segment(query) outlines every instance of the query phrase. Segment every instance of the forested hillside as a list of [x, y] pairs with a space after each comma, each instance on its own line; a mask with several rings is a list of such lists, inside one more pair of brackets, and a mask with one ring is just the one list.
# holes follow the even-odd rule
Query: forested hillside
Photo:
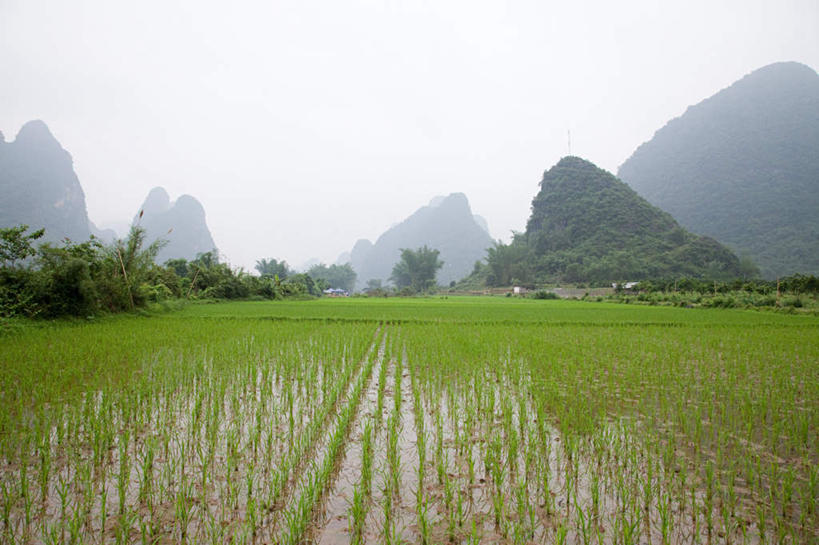
[[694, 106], [659, 130], [650, 141], [640, 146], [619, 170], [620, 177], [651, 203], [669, 212], [685, 227], [696, 233], [710, 236], [728, 245], [740, 255], [747, 255], [758, 264], [763, 275], [769, 278], [796, 273], [819, 274], [819, 75], [807, 66], [793, 62], [774, 64], [761, 68], [713, 96]]
[[684, 229], [668, 214], [651, 205], [613, 175], [578, 157], [565, 157], [543, 175], [539, 191], [532, 202], [532, 210], [525, 232], [517, 235], [510, 245], [496, 245], [488, 254], [489, 284], [501, 285], [518, 282], [524, 283], [557, 281], [602, 283], [674, 276], [679, 277], [728, 278], [740, 275], [740, 261], [732, 252], [711, 238], [693, 235]]

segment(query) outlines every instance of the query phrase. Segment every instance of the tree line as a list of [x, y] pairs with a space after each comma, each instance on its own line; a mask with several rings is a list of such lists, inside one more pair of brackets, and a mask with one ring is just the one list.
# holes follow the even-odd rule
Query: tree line
[[257, 276], [220, 261], [217, 250], [200, 254], [193, 260], [173, 259], [160, 266], [154, 261], [164, 242], [160, 241], [146, 244], [145, 229], [133, 225], [127, 237], [107, 245], [92, 237], [87, 241], [78, 243], [67, 239], [60, 245], [49, 243], [37, 244], [44, 234], [43, 228], [32, 232], [25, 224], [16, 227], [0, 229], [0, 317], [7, 318], [17, 316], [30, 317], [87, 316], [133, 310], [157, 303], [178, 299], [280, 299], [298, 297], [319, 297], [326, 288], [354, 289], [355, 273], [350, 265], [316, 265], [306, 273], [296, 273], [283, 261], [263, 259], [256, 263]]

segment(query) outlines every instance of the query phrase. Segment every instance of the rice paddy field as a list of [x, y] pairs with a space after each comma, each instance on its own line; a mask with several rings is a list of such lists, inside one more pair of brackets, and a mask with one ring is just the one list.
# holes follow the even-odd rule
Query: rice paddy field
[[360, 299], [194, 305], [160, 316], [120, 316], [88, 322], [35, 323], [0, 337], [0, 543], [319, 543], [503, 543], [615, 544], [818, 543], [819, 532], [819, 318], [750, 311], [639, 307], [606, 303], [453, 297], [446, 299]]

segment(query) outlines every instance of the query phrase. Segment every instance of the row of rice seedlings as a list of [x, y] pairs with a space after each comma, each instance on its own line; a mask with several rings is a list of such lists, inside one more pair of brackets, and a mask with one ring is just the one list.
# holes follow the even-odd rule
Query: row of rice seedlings
[[[422, 400], [421, 389], [416, 367], [408, 364], [411, 387], [413, 418], [413, 425], [415, 430], [417, 458], [416, 471], [415, 500], [416, 518], [420, 544], [425, 545], [431, 544], [431, 525], [429, 507], [430, 498], [426, 490], [426, 480], [427, 446], [426, 441], [428, 428], [425, 422], [425, 408]], [[406, 350], [404, 356], [406, 360]]]
[[[318, 543], [337, 543], [345, 531], [349, 532], [351, 542], [363, 543], [364, 520], [370, 503], [365, 501], [369, 494], [373, 470], [373, 454], [374, 420], [373, 411], [377, 394], [377, 379], [368, 380], [368, 385], [361, 395], [360, 407], [350, 426], [350, 434], [356, 440], [346, 442], [343, 454], [331, 478], [332, 486], [326, 492], [320, 509], [314, 509], [313, 523], [307, 533], [306, 540]], [[370, 373], [378, 375], [385, 364], [385, 356], [391, 335], [385, 335], [382, 340], [375, 363], [379, 370], [377, 374], [374, 368]], [[342, 522], [346, 517], [347, 523]]]
[[362, 432], [361, 453], [361, 467], [359, 480], [355, 483], [349, 507], [349, 520], [350, 544], [364, 544], [364, 533], [365, 523], [370, 504], [369, 499], [371, 494], [373, 473], [373, 418], [368, 415], [365, 420]]
[[382, 364], [380, 365], [376, 389], [376, 405], [372, 412], [365, 416], [362, 430], [361, 449], [361, 469], [359, 479], [354, 486], [353, 493], [348, 512], [348, 524], [350, 535], [350, 544], [363, 544], [366, 540], [366, 529], [368, 515], [374, 503], [373, 498], [376, 463], [377, 442], [379, 435], [378, 431], [381, 426], [386, 386], [387, 369], [392, 365], [392, 360], [386, 361], [382, 358]]
[[[314, 504], [310, 523], [301, 539], [317, 543], [336, 543], [347, 528], [341, 523], [348, 510], [348, 505], [359, 492], [355, 476], [360, 474], [362, 470], [361, 462], [362, 454], [366, 457], [371, 448], [372, 434], [372, 409], [375, 402], [376, 380], [367, 378], [367, 388], [360, 393], [359, 407], [348, 426], [342, 451], [337, 454], [336, 463], [324, 488]], [[375, 366], [381, 368], [384, 364], [386, 347], [390, 337], [385, 334], [381, 339], [377, 354], [371, 353], [362, 373], [372, 374]], [[326, 458], [334, 437], [330, 436], [313, 452], [312, 459]], [[362, 450], [362, 440], [349, 441], [347, 436], [364, 437], [364, 443], [370, 442], [370, 447], [365, 444]], [[368, 463], [366, 458], [364, 462], [366, 473]]]
[[387, 380], [394, 362], [391, 355], [395, 336], [393, 332], [384, 347], [374, 389], [375, 398], [367, 411], [362, 417], [360, 455], [360, 470], [357, 481], [353, 485], [352, 495], [348, 502], [347, 517], [350, 543], [366, 543], [368, 535], [375, 535], [379, 533], [370, 528], [372, 509], [379, 501], [375, 499], [379, 491], [375, 484], [381, 447], [386, 438], [383, 423], [385, 402], [389, 397]]
[[[375, 359], [378, 331], [376, 331], [376, 336], [358, 365], [347, 368], [343, 378], [333, 383], [326, 403], [315, 414], [309, 426], [299, 436], [289, 455], [278, 467], [278, 471], [268, 483], [277, 493], [277, 502], [269, 524], [263, 521], [264, 539], [272, 539], [282, 531], [282, 526], [292, 523], [286, 517], [288, 513], [287, 505], [297, 499], [296, 492], [300, 482], [304, 481], [304, 475], [310, 473], [311, 465], [307, 463], [327, 447], [329, 425], [337, 419], [337, 415], [344, 407], [349, 390], [353, 388], [364, 372], [369, 369]], [[354, 373], [358, 377], [353, 381]]]
[[[677, 543], [812, 542], [818, 538], [819, 346], [802, 328], [764, 326], [751, 332], [738, 327], [560, 326], [409, 324], [401, 329], [407, 362], [381, 366], [373, 429], [373, 465], [383, 469], [383, 497], [392, 503], [387, 513], [378, 488], [367, 505], [379, 504], [385, 522], [379, 541], [400, 539], [405, 529], [394, 513], [405, 493], [400, 467], [418, 459], [415, 500], [418, 533], [422, 542], [497, 540], [513, 542]], [[252, 338], [196, 356], [172, 351], [144, 362], [134, 386], [108, 385], [68, 403], [23, 405], [19, 395], [3, 421], [14, 441], [3, 438], [4, 465], [0, 477], [0, 516], [6, 541], [89, 542], [170, 539], [177, 541], [269, 540], [282, 520], [278, 514], [306, 468], [294, 451], [310, 457], [347, 406], [336, 403], [350, 387], [368, 336], [362, 330], [347, 347], [347, 328], [337, 327], [329, 335], [303, 338], [281, 358], [263, 354]], [[418, 449], [407, 457], [401, 447], [408, 396], [401, 394], [401, 366], [408, 366]], [[396, 370], [392, 398], [387, 394], [388, 368]]]
[[420, 439], [414, 424], [418, 418], [414, 400], [411, 404], [410, 399], [414, 398], [412, 378], [406, 380], [410, 375], [405, 365], [407, 358], [406, 347], [402, 344], [396, 355], [393, 394], [393, 409], [388, 421], [387, 445], [385, 473], [385, 496], [390, 498], [391, 514], [385, 513], [384, 540], [391, 543], [416, 542], [422, 538], [419, 526], [419, 514], [418, 503], [423, 491], [418, 479], [419, 472], [418, 453]]
[[[626, 542], [653, 536], [664, 542], [782, 540], [794, 542], [814, 539], [815, 534], [815, 472], [797, 463], [782, 471], [782, 463], [759, 464], [760, 457], [747, 456], [739, 463], [727, 458], [724, 445], [732, 434], [721, 429], [712, 430], [715, 449], [703, 452], [711, 440], [704, 438], [697, 447], [703, 454], [692, 459], [678, 430], [659, 417], [667, 413], [651, 405], [658, 400], [650, 387], [673, 385], [670, 365], [657, 365], [654, 385], [632, 375], [638, 368], [629, 360], [612, 360], [612, 353], [598, 352], [593, 366], [574, 358], [572, 365], [551, 363], [547, 372], [537, 357], [528, 361], [538, 362], [537, 381], [521, 390], [509, 390], [525, 372], [527, 356], [501, 359], [497, 375], [507, 377], [503, 390], [521, 393], [515, 397], [477, 394], [481, 386], [471, 385], [485, 418], [482, 432], [487, 440], [483, 456], [488, 463], [487, 480], [494, 483], [493, 510], [503, 535], [502, 520], [509, 519], [514, 540], [533, 533], [521, 521], [537, 524], [525, 496], [540, 496], [545, 513], [565, 513], [563, 519], [542, 522], [555, 529], [552, 537], [577, 535], [583, 541], [604, 539]], [[463, 384], [461, 378], [470, 376], [469, 364], [486, 377], [486, 369], [470, 360], [471, 354], [452, 350], [453, 331], [448, 331], [444, 341], [453, 355], [442, 362], [436, 346], [421, 357], [441, 364], [422, 367], [430, 397], [452, 399], [453, 384]], [[531, 393], [538, 407], [538, 421], [558, 424], [559, 456], [555, 461], [563, 468], [557, 473], [537, 468], [555, 454], [534, 455], [525, 438], [543, 425], [526, 426], [527, 398]], [[742, 469], [756, 474], [763, 484], [758, 488], [768, 492], [768, 501], [750, 494], [744, 507], [738, 492]], [[712, 427], [728, 409], [710, 407], [711, 414], [699, 420], [702, 427]], [[540, 492], [521, 485], [534, 469], [542, 475]], [[636, 415], [618, 428], [610, 414]], [[501, 420], [501, 432], [493, 436], [491, 431], [496, 424], [494, 414]], [[635, 412], [630, 395], [645, 400]], [[453, 435], [458, 438], [458, 420], [469, 421], [469, 416], [452, 422]], [[426, 349], [435, 333], [424, 331]], [[816, 455], [811, 446], [804, 454], [808, 461]], [[661, 399], [672, 399], [681, 392], [669, 391]], [[797, 380], [803, 392], [809, 389], [804, 378]], [[685, 414], [686, 407], [670, 403], [666, 404]], [[802, 494], [797, 493], [800, 469], [802, 473]], [[796, 417], [804, 430], [807, 416]], [[445, 464], [437, 462], [442, 482]], [[584, 402], [583, 406], [571, 399], [569, 392]], [[601, 381], [612, 388], [607, 392], [601, 390]], [[731, 385], [718, 379], [716, 383], [728, 389]], [[619, 377], [616, 365], [628, 370]], [[626, 442], [612, 439], [623, 436], [633, 438]], [[516, 513], [508, 507], [517, 500]], [[455, 372], [440, 372], [452, 365]], [[608, 346], [611, 337], [600, 338]], [[761, 468], [742, 468], [755, 463]]]
[[[277, 445], [290, 445], [277, 426], [281, 408], [289, 407], [289, 436], [304, 437], [303, 428], [311, 414], [317, 413], [313, 399], [327, 401], [322, 395], [305, 395], [312, 384], [328, 390], [338, 377], [324, 371], [326, 379], [314, 381], [323, 365], [299, 365], [264, 359], [259, 353], [246, 359], [239, 355], [249, 347], [242, 347], [229, 356], [248, 363], [237, 366], [232, 362], [216, 365], [212, 359], [197, 360], [185, 380], [166, 380], [158, 370], [164, 363], [157, 360], [145, 368], [144, 381], [125, 391], [107, 389], [57, 411], [42, 411], [38, 432], [22, 443], [14, 462], [19, 472], [2, 471], [4, 539], [17, 542], [48, 541], [77, 542], [127, 541], [137, 534], [152, 541], [162, 535], [174, 535], [178, 540], [203, 539], [218, 528], [222, 535], [243, 513], [249, 519], [261, 519], [261, 513], [275, 507], [275, 489], [261, 484], [278, 482], [270, 477]], [[36, 466], [39, 500], [35, 502], [31, 471]], [[281, 378], [286, 373], [305, 374], [301, 381]], [[171, 363], [189, 366], [187, 361], [173, 359]], [[350, 347], [338, 346], [334, 350], [346, 351]], [[21, 490], [20, 499], [11, 491]], [[301, 392], [285, 391], [297, 387]]]
[[[755, 528], [747, 518], [748, 510], [742, 516], [735, 492], [737, 465], [724, 455], [721, 439], [731, 435], [724, 429], [712, 428], [712, 437], [694, 435], [695, 441], [678, 441], [676, 436], [681, 431], [668, 426], [669, 419], [661, 419], [657, 417], [659, 411], [649, 402], [642, 405], [636, 414], [637, 418], [632, 434], [650, 439], [649, 445], [659, 444], [652, 439], [658, 435], [665, 438], [665, 448], [650, 447], [654, 458], [663, 457], [669, 465], [687, 467], [686, 457], [693, 468], [686, 481], [688, 490], [678, 492], [680, 497], [691, 496], [688, 506], [693, 512], [690, 524], [695, 529], [689, 533], [697, 536], [714, 539], [721, 535], [732, 541], [740, 539], [788, 539], [798, 542], [799, 536], [788, 529], [781, 514], [776, 537], [763, 525], [757, 524]], [[709, 417], [696, 417], [700, 427], [713, 426], [713, 420]], [[787, 497], [788, 479], [783, 479], [780, 491]], [[707, 382], [698, 381], [699, 387], [710, 391], [711, 385]], [[757, 510], [763, 517], [770, 512], [764, 505]], [[673, 398], [675, 392], [670, 391], [662, 399]], [[664, 374], [669, 369], [658, 365], [658, 370]], [[715, 441], [715, 449], [706, 448], [711, 441]], [[771, 480], [779, 479], [775, 474], [779, 464], [772, 473]], [[683, 415], [688, 407], [678, 405]], [[677, 445], [683, 447], [678, 458]], [[678, 469], [673, 475], [686, 474]], [[640, 387], [642, 382], [635, 380], [634, 384]], [[674, 380], [659, 384], [675, 384]], [[746, 462], [754, 458], [744, 457]], [[696, 366], [700, 366], [700, 361], [695, 361]], [[663, 500], [667, 507], [669, 501]], [[650, 493], [652, 487], [646, 487]], [[655, 401], [650, 398], [645, 401]], [[772, 505], [777, 503], [775, 498]]]
[[387, 460], [391, 433], [394, 427], [392, 419], [395, 392], [396, 344], [401, 332], [395, 331], [385, 353], [385, 360], [380, 370], [377, 382], [376, 402], [372, 413], [368, 419], [372, 424], [366, 428], [368, 432], [363, 438], [364, 443], [362, 465], [362, 473], [357, 488], [358, 493], [350, 509], [351, 528], [356, 528], [351, 535], [359, 543], [365, 543], [368, 538], [383, 542], [390, 517], [392, 512], [393, 498], [391, 491]]
[[[273, 418], [274, 426], [267, 435], [268, 447], [276, 443], [294, 444], [292, 438], [294, 434], [301, 438], [307, 437], [320, 425], [321, 419], [309, 420], [307, 414], [315, 412], [316, 405], [326, 408], [333, 402], [327, 398], [320, 406], [317, 400], [292, 393], [298, 382], [286, 381], [281, 412], [272, 407], [272, 414], [253, 409], [253, 399], [257, 399], [256, 393], [247, 399], [240, 400], [239, 388], [233, 388], [219, 421], [222, 425], [217, 424], [210, 426], [211, 430], [221, 430], [219, 437], [224, 437], [224, 445], [202, 449], [197, 456], [202, 477], [198, 502], [186, 501], [185, 494], [180, 494], [175, 511], [180, 520], [182, 538], [187, 537], [187, 519], [194, 521], [195, 536], [201, 538], [204, 520], [210, 522], [206, 526], [210, 529], [226, 528], [228, 533], [236, 530], [237, 514], [245, 513], [246, 521], [252, 522], [274, 507], [280, 492], [275, 485], [283, 481], [281, 467], [274, 473], [270, 456], [274, 449], [269, 449], [264, 465], [258, 466], [258, 441], [262, 428], [261, 423]], [[179, 489], [185, 490], [187, 479], [184, 472], [185, 456], [183, 454]], [[256, 373], [250, 372], [245, 380], [237, 379], [234, 384], [250, 384]], [[279, 414], [288, 416], [288, 424], [276, 425]], [[279, 450], [284, 460], [292, 459], [292, 452]], [[244, 415], [255, 413], [255, 417], [252, 427]], [[206, 508], [210, 504], [211, 496], [216, 502], [212, 509]], [[271, 485], [261, 489], [262, 479]], [[282, 458], [277, 457], [275, 463], [283, 466]], [[307, 442], [303, 440], [295, 446], [302, 448]], [[218, 410], [218, 404], [208, 413], [215, 414]], [[311, 400], [294, 404], [294, 399]], [[264, 393], [259, 398], [268, 399]], [[215, 540], [219, 535], [210, 535]], [[274, 437], [273, 428], [278, 430]]]
[[366, 386], [369, 382], [376, 360], [383, 358], [383, 346], [387, 339], [382, 341], [382, 349], [379, 353], [380, 358], [368, 358], [367, 362], [354, 384], [341, 403], [337, 416], [329, 434], [323, 457], [317, 456], [321, 460], [313, 463], [301, 480], [299, 489], [295, 495], [297, 499], [284, 511], [285, 528], [277, 542], [293, 544], [300, 543], [313, 520], [315, 510], [329, 486], [331, 478], [343, 452], [343, 448]]

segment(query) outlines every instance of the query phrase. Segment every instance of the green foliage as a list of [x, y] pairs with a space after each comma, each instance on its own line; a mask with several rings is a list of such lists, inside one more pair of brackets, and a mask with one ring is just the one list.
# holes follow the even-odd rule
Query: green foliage
[[430, 249], [426, 245], [416, 250], [408, 249], [401, 249], [401, 258], [393, 267], [391, 279], [399, 290], [411, 293], [422, 293], [434, 289], [437, 271], [443, 267], [444, 263], [438, 259], [439, 251], [435, 249]]
[[[156, 268], [153, 259], [160, 245], [156, 243], [143, 249], [144, 231], [134, 226], [127, 238], [105, 248], [97, 239], [92, 238], [86, 242], [76, 243], [67, 240], [61, 245], [43, 244], [34, 252], [29, 242], [37, 237], [31, 236], [17, 245], [13, 255], [17, 257], [4, 263], [8, 265], [23, 256], [35, 256], [24, 270], [11, 265], [0, 269], [0, 314], [7, 316], [21, 315], [50, 317], [67, 315], [82, 316], [132, 309], [145, 304], [149, 296], [142, 286], [147, 283]], [[9, 231], [19, 234], [26, 230], [22, 226]]]
[[[819, 274], [819, 155], [819, 78], [813, 69], [796, 63], [777, 63], [757, 70], [724, 90], [694, 106], [656, 132], [652, 139], [638, 148], [619, 170], [619, 176], [652, 203], [671, 213], [681, 224], [695, 232], [710, 235], [758, 263], [764, 277], [769, 279], [797, 272]], [[743, 276], [756, 277], [743, 271]]]
[[310, 268], [307, 274], [316, 281], [324, 280], [329, 288], [343, 289], [351, 293], [355, 286], [356, 278], [356, 274], [350, 263], [340, 265], [333, 265], [329, 266], [322, 264], [317, 264]]
[[29, 226], [21, 225], [17, 227], [0, 229], [0, 275], [0, 316], [7, 317], [18, 315], [33, 315], [27, 310], [36, 308], [36, 293], [30, 288], [33, 278], [32, 271], [17, 267], [19, 261], [23, 261], [36, 254], [36, 250], [33, 246], [33, 242], [43, 236], [44, 228], [26, 235]]
[[[122, 274], [122, 280], [128, 294], [131, 308], [143, 305], [145, 302], [139, 289], [142, 284], [146, 282], [151, 271], [156, 267], [155, 259], [160, 250], [165, 246], [165, 241], [157, 240], [145, 247], [146, 231], [137, 225], [131, 227], [128, 237], [114, 242], [107, 252], [108, 262], [114, 262], [115, 271], [117, 260], [120, 266], [119, 270]], [[78, 247], [83, 247], [81, 243]]]
[[42, 259], [48, 261], [43, 270], [47, 275], [47, 283], [42, 302], [49, 316], [67, 315], [80, 316], [87, 316], [95, 313], [99, 309], [100, 296], [91, 274], [92, 261], [76, 256], [71, 256], [72, 252], [61, 249], [49, 249], [43, 252]]
[[22, 261], [31, 256], [36, 255], [36, 250], [33, 245], [34, 241], [43, 237], [45, 230], [41, 229], [26, 235], [25, 233], [28, 229], [28, 225], [21, 225], [17, 227], [5, 228], [0, 228], [0, 262], [5, 267], [15, 267], [18, 261]]
[[494, 246], [487, 249], [487, 257], [488, 273], [486, 277], [487, 284], [491, 286], [507, 286], [517, 283], [526, 283], [532, 280], [532, 274], [530, 264], [528, 260], [529, 249], [524, 238], [516, 232], [511, 243], [507, 245], [498, 240]]
[[277, 276], [281, 280], [286, 279], [292, 272], [285, 260], [279, 261], [273, 258], [267, 259], [264, 258], [257, 261], [254, 268], [259, 272], [260, 276], [273, 278]]
[[198, 254], [196, 259], [192, 260], [188, 266], [191, 283], [190, 291], [197, 297], [208, 298], [223, 298], [227, 299], [247, 297], [250, 293], [239, 278], [240, 274], [235, 273], [228, 264], [220, 262], [218, 252], [212, 251]]
[[2, 267], [0, 271], [0, 317], [7, 318], [17, 316], [33, 317], [39, 314], [40, 309], [37, 290], [33, 289], [35, 281], [39, 279], [33, 271], [26, 269]]
[[302, 273], [298, 273], [290, 275], [282, 285], [285, 295], [301, 295], [320, 296], [322, 291], [321, 289], [308, 274]]
[[538, 290], [531, 295], [531, 299], [546, 300], [555, 300], [559, 299], [558, 295], [554, 292], [543, 290]]
[[[116, 527], [123, 541], [183, 541], [300, 543], [337, 530], [324, 522], [351, 512], [351, 542], [375, 535], [369, 510], [379, 508], [389, 542], [418, 541], [410, 523], [431, 542], [464, 542], [471, 526], [470, 542], [532, 542], [534, 535], [575, 541], [633, 543], [642, 540], [649, 521], [658, 543], [712, 542], [814, 542], [819, 413], [811, 409], [819, 402], [817, 317], [727, 310], [715, 311], [571, 301], [537, 301], [525, 298], [430, 298], [228, 303], [186, 306], [181, 312], [144, 319], [131, 316], [30, 326], [5, 334], [0, 345], [0, 393], [0, 503], [5, 541], [24, 542], [48, 531], [52, 542], [100, 542]], [[483, 512], [468, 497], [478, 486], [484, 489]], [[363, 477], [351, 487], [335, 478], [352, 472]], [[752, 521], [758, 512], [769, 529]]]
[[743, 280], [748, 280], [760, 277], [760, 269], [748, 255], [744, 255], [740, 257], [739, 266], [739, 271], [740, 275]]
[[323, 279], [316, 281], [308, 274], [294, 274], [284, 261], [273, 259], [258, 260], [255, 267], [261, 276], [254, 276], [240, 269], [235, 271], [226, 263], [221, 263], [217, 250], [198, 254], [195, 260], [188, 262], [179, 259], [168, 261], [165, 267], [157, 271], [153, 278], [153, 285], [161, 284], [169, 289], [173, 296], [206, 299], [244, 299], [248, 298], [281, 299], [287, 297], [321, 297], [322, 286], [327, 285]]
[[804, 293], [810, 293], [815, 294], [819, 293], [819, 277], [812, 275], [797, 274], [780, 279], [780, 288], [784, 290], [799, 294]]
[[188, 272], [188, 260], [181, 258], [177, 258], [175, 259], [171, 259], [165, 262], [164, 267], [172, 271], [177, 277], [181, 278], [187, 276]]
[[715, 279], [732, 278], [740, 275], [739, 259], [726, 248], [710, 238], [696, 236], [682, 229], [672, 217], [651, 205], [613, 175], [577, 157], [565, 157], [554, 167], [545, 173], [538, 192], [532, 203], [532, 211], [524, 234], [516, 233], [509, 245], [500, 243], [488, 250], [487, 261], [490, 271], [486, 281], [489, 286], [557, 282], [586, 282], [598, 284], [674, 275]]
[[366, 290], [369, 291], [379, 290], [382, 289], [382, 283], [381, 279], [369, 279], [366, 284]]
[[132, 228], [127, 238], [105, 246], [93, 237], [86, 242], [76, 243], [66, 240], [58, 246], [47, 243], [34, 250], [32, 243], [43, 235], [42, 229], [26, 235], [27, 226], [0, 230], [0, 318], [23, 317], [91, 316], [102, 313], [134, 310], [152, 303], [165, 303], [172, 299], [282, 299], [286, 297], [320, 297], [324, 288], [337, 285], [349, 289], [355, 283], [355, 274], [349, 265], [314, 268], [316, 279], [307, 274], [293, 274], [284, 261], [262, 259], [256, 264], [261, 276], [255, 276], [221, 262], [217, 250], [198, 254], [194, 260], [173, 259], [160, 266], [155, 264], [156, 257], [164, 243], [160, 241], [145, 246], [146, 231], [137, 225]]
[[707, 281], [689, 278], [685, 278], [673, 280], [661, 279], [640, 282], [636, 292], [632, 291], [617, 290], [609, 299], [619, 302], [638, 303], [653, 305], [670, 305], [692, 308], [696, 307], [713, 308], [766, 308], [791, 311], [804, 308], [806, 312], [814, 312], [819, 309], [819, 279], [813, 276], [795, 275], [781, 279], [779, 282], [758, 279], [748, 281], [741, 279], [722, 282]]
[[797, 274], [792, 276], [782, 278], [778, 281], [758, 279], [751, 280], [737, 279], [729, 281], [717, 282], [685, 277], [678, 279], [656, 279], [640, 282], [639, 291], [648, 293], [661, 292], [694, 292], [702, 294], [716, 291], [717, 293], [742, 292], [761, 294], [769, 294], [776, 293], [778, 288], [781, 293], [806, 294], [819, 294], [819, 277], [808, 275]]

